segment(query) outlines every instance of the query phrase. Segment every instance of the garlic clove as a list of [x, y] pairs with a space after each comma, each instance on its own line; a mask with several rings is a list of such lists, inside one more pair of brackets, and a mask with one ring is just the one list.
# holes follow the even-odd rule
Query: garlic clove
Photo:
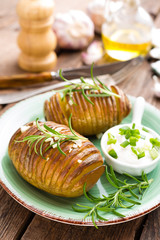
[[159, 76], [160, 74], [160, 60], [158, 61], [157, 61], [151, 64], [151, 66], [152, 70], [158, 74]]
[[94, 41], [94, 42], [90, 44], [86, 51], [87, 52], [82, 52], [81, 56], [82, 58], [83, 63], [86, 63], [84, 64], [89, 65], [98, 61], [103, 57], [104, 53], [103, 46], [102, 47], [102, 42], [98, 41]]
[[151, 49], [149, 53], [150, 56], [155, 59], [160, 59], [160, 47], [156, 47], [156, 48]]
[[92, 20], [83, 12], [79, 10], [71, 10], [66, 13], [60, 13], [55, 16], [55, 20], [54, 22], [53, 29], [56, 34], [58, 42], [59, 47], [66, 49], [76, 49], [74, 50], [82, 49], [88, 46], [91, 41], [93, 40], [94, 34], [94, 26]]
[[160, 98], [160, 82], [157, 76], [155, 74], [153, 77], [154, 85], [154, 89], [153, 87], [154, 94], [155, 96]]
[[159, 29], [157, 28], [156, 28], [152, 30], [152, 45], [156, 47], [160, 47], [160, 27]]

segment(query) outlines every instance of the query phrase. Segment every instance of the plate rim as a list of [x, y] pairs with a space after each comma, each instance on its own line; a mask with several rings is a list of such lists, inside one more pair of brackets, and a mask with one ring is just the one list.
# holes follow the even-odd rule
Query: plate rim
[[[7, 193], [22, 206], [38, 215], [46, 218], [50, 220], [53, 220], [62, 223], [79, 226], [90, 226], [94, 227], [92, 221], [83, 221], [77, 220], [70, 218], [69, 219], [63, 218], [59, 216], [51, 215], [53, 214], [46, 213], [42, 210], [40, 210], [35, 207], [31, 206], [23, 201], [13, 193], [12, 193], [6, 185], [0, 180], [0, 184]], [[96, 225], [98, 226], [102, 226], [118, 224], [130, 221], [136, 219], [149, 213], [153, 211], [159, 207], [160, 205], [160, 203], [159, 203], [150, 208], [147, 210], [138, 214], [127, 217], [119, 218], [115, 220], [103, 221], [100, 220], [96, 221]]]
[[[72, 225], [83, 226], [94, 226], [92, 222], [93, 221], [87, 220], [87, 221], [82, 219], [82, 221], [71, 218], [67, 218], [59, 216], [58, 215], [45, 212], [45, 210], [41, 210], [32, 205], [27, 203], [21, 199], [14, 193], [8, 188], [4, 181], [3, 181], [0, 176], [0, 184], [7, 193], [15, 200], [24, 207], [33, 212], [41, 216], [51, 220]], [[104, 226], [117, 224], [127, 222], [135, 219], [145, 215], [151, 212], [156, 209], [160, 206], [160, 199], [159, 201], [155, 203], [152, 207], [147, 209], [144, 212], [143, 210], [137, 214], [132, 215], [122, 218], [115, 219], [107, 221], [103, 221], [99, 220], [96, 221], [97, 226]], [[30, 100], [28, 99], [33, 100], [32, 99], [45, 94], [51, 92], [51, 91], [41, 94], [39, 94], [33, 97], [31, 97], [19, 102], [7, 109], [6, 110], [6, 112], [3, 108], [1, 117], [0, 115], [0, 120], [3, 119], [4, 115], [11, 109], [20, 104], [23, 104], [23, 102]], [[160, 111], [154, 106], [146, 102], [146, 105], [148, 105], [148, 107], [152, 107], [156, 112], [160, 114]], [[59, 87], [59, 84], [55, 84], [53, 89], [55, 89]], [[135, 97], [127, 95], [133, 100], [135, 99]], [[74, 81], [73, 79], [72, 83]], [[5, 107], [7, 108], [9, 106]]]

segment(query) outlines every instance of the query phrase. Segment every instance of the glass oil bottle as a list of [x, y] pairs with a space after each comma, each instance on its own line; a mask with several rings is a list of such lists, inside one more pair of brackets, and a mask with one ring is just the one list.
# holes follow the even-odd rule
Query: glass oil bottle
[[111, 14], [109, 10], [109, 0], [106, 3], [106, 8], [108, 8], [106, 12], [106, 22], [102, 26], [102, 39], [106, 55], [107, 58], [113, 60], [125, 61], [136, 57], [140, 55], [145, 56], [148, 52], [151, 46], [151, 32], [153, 27], [153, 23], [151, 18], [149, 14], [141, 7], [138, 0], [123, 0], [123, 3], [120, 9], [116, 12]]

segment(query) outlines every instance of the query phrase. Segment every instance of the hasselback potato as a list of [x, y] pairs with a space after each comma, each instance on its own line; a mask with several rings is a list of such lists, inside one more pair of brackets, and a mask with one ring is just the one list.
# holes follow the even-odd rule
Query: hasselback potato
[[[105, 131], [109, 128], [120, 123], [123, 119], [125, 117], [130, 113], [131, 107], [129, 100], [122, 90], [121, 90], [116, 86], [111, 86], [110, 89], [112, 94], [118, 94], [120, 97], [114, 96], [105, 96], [103, 97], [99, 96], [89, 97], [91, 90], [85, 90], [85, 92], [92, 104], [85, 98], [81, 91], [72, 91], [72, 97], [73, 103], [70, 97], [67, 93], [64, 97], [61, 93], [57, 92], [51, 97], [49, 101], [47, 99], [44, 104], [44, 111], [45, 117], [47, 121], [52, 121], [63, 124], [68, 125], [68, 119], [71, 113], [72, 115], [72, 124], [73, 128], [78, 132], [83, 135], [92, 135], [100, 133]], [[100, 93], [100, 91], [94, 91], [94, 95]]]
[[[86, 190], [89, 190], [98, 180], [104, 171], [103, 159], [98, 149], [87, 139], [76, 133], [75, 133], [79, 140], [66, 140], [64, 136], [73, 136], [73, 135], [69, 127], [52, 122], [46, 122], [45, 125], [41, 122], [30, 122], [15, 132], [10, 141], [8, 150], [10, 158], [19, 174], [28, 182], [38, 188], [55, 195], [67, 197], [74, 197], [82, 195], [84, 183], [86, 183]], [[53, 131], [57, 131], [60, 135], [56, 135], [49, 131], [44, 126], [48, 126]], [[60, 151], [57, 143], [61, 135]]]

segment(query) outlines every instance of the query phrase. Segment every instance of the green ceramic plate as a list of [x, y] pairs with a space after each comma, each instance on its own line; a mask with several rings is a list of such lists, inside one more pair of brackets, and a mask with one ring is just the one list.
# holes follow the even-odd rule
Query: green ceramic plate
[[[47, 218], [66, 223], [80, 225], [93, 225], [90, 218], [83, 220], [85, 213], [77, 213], [72, 210], [72, 205], [76, 203], [89, 204], [84, 196], [71, 199], [54, 196], [44, 192], [34, 187], [21, 178], [14, 167], [8, 156], [7, 150], [9, 141], [13, 133], [22, 125], [39, 117], [40, 120], [44, 120], [43, 113], [43, 104], [45, 99], [49, 98], [53, 94], [49, 92], [23, 101], [15, 105], [3, 114], [0, 119], [0, 124], [1, 128], [0, 133], [0, 182], [4, 189], [16, 200], [25, 207], [34, 212]], [[97, 225], [106, 225], [119, 223], [134, 219], [147, 213], [157, 208], [160, 204], [160, 179], [159, 175], [160, 169], [160, 163], [155, 170], [148, 175], [148, 179], [153, 177], [154, 181], [143, 198], [142, 204], [127, 210], [125, 209], [119, 209], [119, 211], [127, 217], [123, 218], [118, 218], [108, 213], [106, 217], [110, 220], [106, 222], [98, 222]], [[160, 121], [160, 113], [157, 109], [150, 105], [146, 104], [142, 123], [151, 128], [160, 134], [160, 129], [159, 125]], [[102, 176], [95, 186], [92, 188], [91, 192], [96, 195], [103, 194], [112, 191], [112, 187], [107, 183], [104, 176]], [[100, 140], [93, 137], [91, 140], [100, 150]], [[122, 122], [126, 123], [130, 122], [132, 117], [132, 113]], [[135, 98], [130, 97], [132, 103], [134, 102]], [[120, 179], [123, 176], [119, 175]]]

